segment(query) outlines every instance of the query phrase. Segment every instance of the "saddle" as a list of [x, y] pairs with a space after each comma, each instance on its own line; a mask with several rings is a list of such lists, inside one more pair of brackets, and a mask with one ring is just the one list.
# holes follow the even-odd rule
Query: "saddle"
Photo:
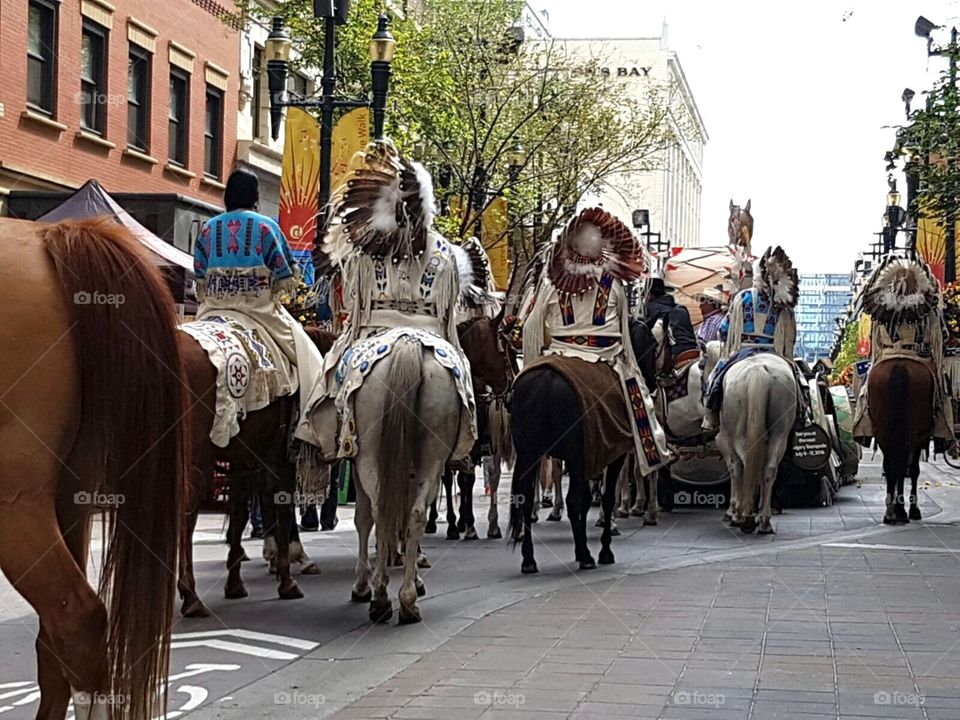
[[265, 408], [279, 396], [291, 394], [297, 387], [296, 375], [285, 357], [252, 321], [247, 326], [235, 317], [210, 313], [199, 320], [181, 325], [179, 329], [194, 338], [206, 352], [209, 360], [216, 370], [216, 415], [210, 436], [212, 442], [219, 447], [226, 447], [231, 439], [239, 432], [239, 420], [247, 414]]

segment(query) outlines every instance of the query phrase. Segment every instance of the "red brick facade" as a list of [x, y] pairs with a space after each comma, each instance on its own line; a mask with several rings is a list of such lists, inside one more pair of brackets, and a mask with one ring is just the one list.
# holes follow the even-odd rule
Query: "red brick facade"
[[[221, 180], [225, 179], [235, 162], [237, 129], [240, 33], [214, 14], [222, 5], [206, 0], [105, 0], [62, 0], [59, 5], [56, 39], [57, 63], [54, 121], [66, 126], [64, 130], [27, 115], [27, 76], [28, 0], [3, 0], [0, 4], [0, 94], [0, 195], [3, 191], [76, 187], [93, 177], [110, 192], [147, 193], [177, 193], [218, 205], [222, 204], [222, 188], [204, 179], [204, 137], [206, 81], [212, 76], [227, 84], [224, 91]], [[107, 37], [106, 125], [102, 138], [115, 148], [81, 136], [80, 72], [82, 15], [101, 17], [111, 25]], [[149, 145], [147, 157], [127, 152], [127, 108], [128, 58], [132, 36], [152, 38], [153, 50], [150, 88]], [[190, 74], [187, 171], [195, 177], [168, 168], [168, 127], [169, 77], [174, 54], [181, 63], [192, 61]]]

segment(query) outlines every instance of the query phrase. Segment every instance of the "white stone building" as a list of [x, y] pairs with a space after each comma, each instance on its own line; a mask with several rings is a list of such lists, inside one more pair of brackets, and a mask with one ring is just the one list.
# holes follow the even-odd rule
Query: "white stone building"
[[650, 211], [650, 231], [661, 233], [661, 241], [672, 246], [695, 247], [700, 245], [700, 222], [704, 147], [708, 140], [707, 131], [675, 51], [670, 50], [664, 37], [629, 39], [564, 39], [560, 41], [571, 55], [594, 59], [599, 63], [598, 82], [625, 85], [630, 93], [640, 100], [645, 99], [651, 83], [673, 88], [672, 121], [680, 140], [677, 145], [664, 153], [656, 170], [624, 174], [597, 191], [603, 205], [630, 225], [633, 209], [646, 209]]

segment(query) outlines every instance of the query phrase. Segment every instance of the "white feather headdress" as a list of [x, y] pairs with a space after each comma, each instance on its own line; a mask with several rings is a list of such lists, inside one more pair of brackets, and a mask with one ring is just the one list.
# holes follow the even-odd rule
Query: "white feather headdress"
[[778, 308], [795, 307], [799, 300], [799, 280], [798, 273], [789, 257], [781, 247], [777, 245], [775, 249], [768, 248], [759, 261], [759, 271], [754, 278], [754, 285], [764, 291], [768, 296], [772, 305]]
[[581, 293], [593, 288], [605, 271], [623, 282], [631, 282], [639, 278], [647, 268], [647, 262], [641, 245], [627, 226], [611, 214], [600, 208], [585, 209], [573, 218], [561, 234], [553, 253], [547, 271], [553, 284], [559, 291], [567, 293]]
[[929, 266], [924, 262], [891, 255], [886, 258], [873, 274], [864, 289], [862, 297], [862, 307], [874, 320], [884, 323], [894, 320], [915, 321], [928, 316], [939, 304], [939, 285]]

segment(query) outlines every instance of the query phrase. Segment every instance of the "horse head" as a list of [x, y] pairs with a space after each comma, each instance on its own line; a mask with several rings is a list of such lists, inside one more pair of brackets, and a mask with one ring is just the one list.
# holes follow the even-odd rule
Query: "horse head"
[[511, 344], [500, 332], [505, 307], [495, 318], [475, 317], [458, 325], [458, 334], [462, 348], [470, 363], [473, 374], [491, 388], [497, 396], [504, 396], [509, 390], [516, 372], [516, 361]]
[[748, 200], [745, 206], [735, 205], [731, 199], [729, 207], [730, 209], [730, 214], [728, 222], [728, 235], [730, 245], [743, 247], [749, 252], [751, 248], [751, 244], [753, 233], [754, 221], [750, 211], [751, 209], [751, 200]]

